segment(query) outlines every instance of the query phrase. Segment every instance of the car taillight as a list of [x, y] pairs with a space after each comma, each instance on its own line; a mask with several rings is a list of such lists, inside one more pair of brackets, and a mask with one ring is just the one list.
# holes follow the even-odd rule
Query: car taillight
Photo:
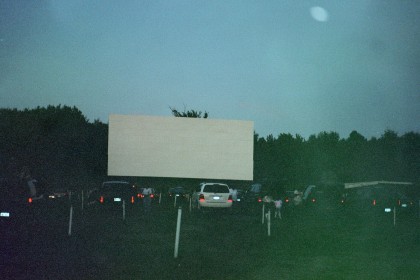
[[100, 201], [99, 199], [100, 203], [102, 203], [104, 202], [104, 197], [102, 196], [100, 196]]
[[372, 203], [373, 206], [376, 206], [376, 199], [374, 199]]
[[29, 199], [28, 197], [28, 203], [32, 203], [33, 201], [34, 200], [30, 197]]
[[233, 202], [232, 195], [229, 195], [228, 202]]
[[139, 192], [137, 195], [138, 198], [141, 198], [141, 194]]
[[150, 198], [153, 198], [155, 196], [152, 194], [150, 194]]
[[289, 203], [289, 198], [286, 198], [285, 201], [287, 203]]
[[258, 202], [262, 202], [262, 200], [259, 196], [258, 201]]
[[313, 197], [311, 201], [314, 203], [316, 202], [316, 199], [314, 198]]
[[205, 201], [204, 195], [202, 194], [200, 194], [199, 199], [199, 201]]

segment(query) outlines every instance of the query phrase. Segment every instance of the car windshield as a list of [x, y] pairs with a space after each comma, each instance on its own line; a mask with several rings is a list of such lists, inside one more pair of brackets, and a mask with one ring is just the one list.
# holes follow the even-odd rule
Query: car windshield
[[203, 190], [203, 192], [218, 193], [229, 193], [229, 188], [225, 185], [217, 184], [213, 184], [211, 185], [206, 185]]

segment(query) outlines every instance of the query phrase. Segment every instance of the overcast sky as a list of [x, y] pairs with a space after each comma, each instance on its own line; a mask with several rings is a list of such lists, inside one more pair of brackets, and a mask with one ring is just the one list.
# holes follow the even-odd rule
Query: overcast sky
[[347, 138], [351, 131], [356, 130], [367, 138], [380, 137], [387, 128], [401, 135], [409, 131], [420, 132], [420, 1], [380, 0], [324, 1], [283, 0], [267, 1], [138, 1], [72, 0], [30, 1], [0, 0], [0, 107], [22, 109], [58, 105], [76, 106], [91, 121], [98, 119], [107, 123], [109, 113], [163, 116], [172, 116], [169, 107], [207, 111], [212, 119], [254, 120], [254, 129], [261, 136], [284, 133], [298, 134], [305, 137], [324, 131], [338, 132], [341, 138]]

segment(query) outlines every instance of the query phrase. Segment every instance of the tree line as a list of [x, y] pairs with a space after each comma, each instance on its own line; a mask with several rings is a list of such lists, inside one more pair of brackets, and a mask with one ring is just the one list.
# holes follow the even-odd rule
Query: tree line
[[420, 134], [412, 132], [400, 136], [392, 130], [386, 130], [380, 138], [367, 139], [356, 131], [352, 131], [347, 139], [340, 138], [337, 132], [321, 132], [316, 135], [311, 135], [307, 140], [298, 135], [294, 136], [290, 134], [280, 134], [277, 138], [270, 135], [265, 138], [255, 135], [254, 144], [254, 174], [263, 178], [268, 178], [278, 182], [282, 182], [286, 185], [333, 184], [351, 182], [384, 180], [389, 181], [407, 181], [415, 183], [419, 181], [420, 159]]
[[27, 168], [33, 176], [43, 183], [55, 188], [66, 187], [78, 188], [82, 184], [103, 178], [107, 172], [107, 159], [108, 125], [98, 120], [90, 122], [77, 107], [60, 106], [38, 107], [34, 109], [19, 110], [15, 109], [0, 109], [0, 158], [1, 172], [6, 176], [16, 176], [22, 168]]
[[[346, 138], [341, 138], [337, 132], [321, 132], [306, 139], [300, 136], [284, 133], [274, 136], [261, 137], [254, 132], [254, 180], [275, 182], [286, 187], [303, 186], [309, 184], [330, 184], [374, 180], [403, 181], [420, 182], [420, 133], [408, 132], [401, 136], [391, 130], [386, 130], [380, 138], [367, 139], [355, 130]], [[52, 187], [82, 188], [87, 184], [97, 183], [107, 177], [108, 124], [97, 120], [90, 122], [77, 107], [51, 106], [22, 110], [5, 108], [0, 110], [0, 175], [13, 176], [26, 166], [36, 177]], [[179, 116], [189, 117], [188, 112], [180, 112], [175, 110]], [[201, 112], [194, 112], [196, 117], [201, 117]], [[170, 108], [175, 117], [174, 109]], [[209, 116], [206, 111], [204, 117]]]

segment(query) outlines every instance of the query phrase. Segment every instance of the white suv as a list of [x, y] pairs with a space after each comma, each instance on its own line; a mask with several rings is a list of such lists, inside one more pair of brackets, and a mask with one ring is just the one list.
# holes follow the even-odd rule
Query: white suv
[[219, 183], [201, 183], [195, 190], [192, 197], [193, 206], [199, 209], [206, 207], [207, 208], [227, 208], [232, 207], [232, 194], [227, 184]]

